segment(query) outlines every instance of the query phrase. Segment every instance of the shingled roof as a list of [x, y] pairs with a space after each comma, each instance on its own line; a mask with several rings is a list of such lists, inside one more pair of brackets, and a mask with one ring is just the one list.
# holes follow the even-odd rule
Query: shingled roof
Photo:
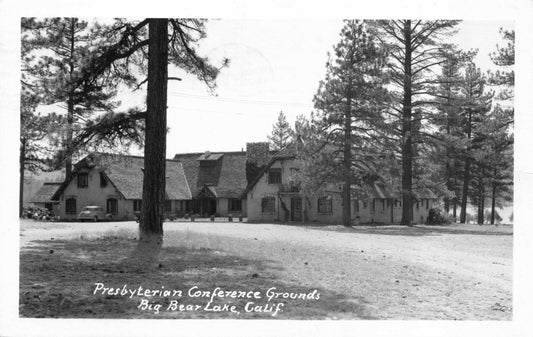
[[35, 203], [49, 203], [54, 202], [56, 201], [52, 201], [52, 197], [54, 194], [58, 189], [62, 183], [60, 182], [45, 182], [43, 186], [38, 190], [32, 198], [30, 202]]
[[[54, 200], [58, 200], [60, 195], [79, 171], [84, 168], [96, 168], [104, 172], [111, 183], [125, 199], [142, 199], [143, 169], [144, 165], [144, 161], [143, 157], [97, 153], [86, 157], [76, 164], [70, 177], [62, 184], [53, 197]], [[166, 160], [166, 199], [173, 200], [191, 200], [191, 192], [187, 183], [182, 165], [180, 162], [173, 160]]]
[[219, 198], [240, 198], [247, 185], [246, 176], [246, 153], [242, 151], [240, 152], [193, 153], [179, 154], [175, 155], [174, 160], [178, 160], [182, 164], [188, 184], [190, 188], [192, 196], [197, 198], [208, 186], [211, 193]]
[[274, 152], [269, 162], [250, 183], [246, 187], [243, 191], [241, 197], [245, 198], [246, 193], [248, 193], [257, 183], [261, 178], [276, 161], [280, 160], [291, 159], [295, 159], [298, 153], [299, 149], [303, 145], [301, 139], [297, 138], [299, 139], [290, 143], [280, 150], [276, 152]]
[[[376, 182], [374, 183], [366, 184], [363, 186], [351, 185], [352, 195], [359, 199], [401, 199], [401, 194], [393, 192], [386, 186], [382, 183]], [[413, 194], [417, 200], [428, 199], [438, 199], [438, 197], [428, 188], [413, 189]]]

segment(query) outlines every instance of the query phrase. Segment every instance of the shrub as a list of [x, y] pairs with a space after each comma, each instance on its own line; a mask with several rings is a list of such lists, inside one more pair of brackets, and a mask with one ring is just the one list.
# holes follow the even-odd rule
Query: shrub
[[453, 218], [451, 215], [447, 214], [440, 209], [436, 208], [433, 208], [429, 210], [429, 214], [427, 220], [427, 224], [430, 225], [444, 225], [451, 224], [453, 220]]

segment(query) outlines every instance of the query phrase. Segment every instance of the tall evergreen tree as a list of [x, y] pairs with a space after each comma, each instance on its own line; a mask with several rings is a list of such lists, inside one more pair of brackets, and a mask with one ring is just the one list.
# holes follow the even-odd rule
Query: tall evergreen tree
[[514, 123], [514, 91], [515, 35], [514, 31], [506, 31], [501, 28], [500, 32], [507, 43], [504, 47], [498, 46], [496, 52], [491, 55], [492, 61], [499, 69], [494, 73], [489, 73], [488, 85], [496, 86], [499, 92], [495, 97], [495, 107], [491, 113], [491, 117], [487, 123], [485, 132], [488, 136], [488, 141], [485, 145], [485, 152], [491, 167], [489, 176], [491, 193], [491, 216], [490, 223], [493, 225], [495, 220], [497, 200], [501, 200], [508, 201], [512, 200], [513, 182], [513, 151], [514, 139], [512, 130]]
[[[483, 201], [485, 200], [479, 199], [483, 194], [483, 177], [485, 171], [481, 162], [476, 163], [476, 153], [482, 146], [485, 139], [482, 130], [483, 124], [486, 120], [491, 104], [492, 94], [487, 94], [485, 91], [486, 78], [476, 66], [472, 62], [466, 68], [463, 81], [461, 85], [462, 110], [460, 119], [463, 126], [463, 132], [465, 144], [462, 154], [463, 160], [463, 173], [461, 197], [461, 202], [460, 223], [466, 222], [466, 214], [469, 192], [472, 182], [476, 183], [475, 188], [478, 192], [475, 200], [477, 207], [484, 208]], [[471, 181], [473, 171], [477, 177], [477, 181]], [[477, 166], [476, 171], [473, 166]], [[484, 216], [481, 210], [481, 216]]]
[[388, 49], [390, 57], [388, 65], [391, 83], [394, 88], [393, 103], [387, 117], [391, 122], [392, 137], [395, 141], [400, 152], [402, 184], [402, 224], [410, 225], [413, 219], [413, 169], [416, 164], [416, 158], [414, 154], [415, 142], [424, 142], [423, 136], [425, 125], [424, 121], [431, 112], [426, 106], [433, 104], [433, 100], [428, 96], [434, 93], [436, 67], [445, 62], [443, 51], [448, 47], [443, 42], [444, 38], [454, 33], [454, 28], [459, 21], [447, 20], [435, 20], [431, 21], [415, 20], [378, 20], [370, 23], [378, 31], [377, 35], [383, 45]]
[[81, 80], [82, 70], [92, 53], [96, 48], [94, 44], [99, 42], [103, 38], [104, 30], [95, 28], [90, 29], [87, 22], [76, 18], [47, 18], [43, 19], [27, 18], [22, 18], [22, 41], [25, 67], [24, 69], [26, 80], [40, 95], [42, 104], [50, 105], [55, 104], [66, 110], [66, 121], [61, 147], [58, 153], [58, 160], [66, 166], [66, 177], [70, 175], [72, 167], [72, 156], [76, 151], [72, 145], [75, 130], [96, 111], [111, 111], [117, 104], [111, 100], [116, 93], [116, 86], [117, 82], [114, 78], [101, 76], [89, 83]]
[[[321, 183], [341, 183], [343, 200], [343, 226], [351, 226], [351, 185], [360, 182], [363, 176], [375, 171], [369, 158], [374, 157], [378, 151], [372, 144], [378, 134], [368, 127], [370, 121], [377, 125], [386, 99], [385, 80], [382, 71], [385, 61], [384, 51], [380, 48], [373, 31], [369, 30], [365, 22], [357, 20], [347, 20], [340, 34], [342, 39], [335, 47], [334, 58], [329, 60], [326, 66], [326, 79], [320, 82], [318, 91], [314, 98], [315, 107], [318, 112], [312, 123], [317, 132], [314, 141], [315, 147], [307, 157], [313, 162], [307, 166], [307, 176], [315, 176], [315, 182]], [[317, 170], [323, 171], [317, 176]]]
[[287, 122], [285, 114], [281, 110], [276, 122], [273, 126], [272, 130], [271, 135], [267, 136], [272, 150], [278, 151], [286, 146], [291, 140], [294, 136], [294, 132], [291, 127], [289, 123]]
[[55, 132], [64, 121], [62, 117], [53, 113], [45, 116], [37, 114], [35, 110], [39, 102], [39, 98], [31, 88], [23, 82], [21, 91], [20, 138], [19, 169], [19, 216], [22, 216], [24, 193], [24, 180], [26, 172], [36, 172], [48, 169], [48, 158], [53, 154], [53, 150], [49, 146], [51, 138], [55, 136]]
[[445, 61], [442, 65], [442, 70], [441, 74], [438, 78], [438, 85], [435, 91], [437, 113], [433, 115], [431, 120], [436, 128], [434, 135], [434, 141], [437, 150], [433, 153], [434, 161], [440, 165], [440, 174], [444, 177], [446, 187], [448, 191], [444, 198], [444, 211], [447, 213], [451, 211], [455, 220], [457, 217], [457, 209], [461, 196], [461, 181], [463, 165], [461, 150], [465, 145], [461, 115], [463, 101], [460, 92], [463, 79], [463, 70], [476, 54], [472, 52], [465, 53], [453, 47], [444, 53]]
[[[108, 138], [133, 132], [137, 121], [144, 120], [146, 125], [145, 144], [145, 160], [143, 182], [143, 200], [141, 212], [140, 229], [142, 241], [147, 241], [161, 243], [163, 232], [163, 205], [165, 192], [166, 124], [167, 98], [167, 81], [175, 77], [168, 76], [168, 63], [196, 76], [213, 91], [216, 85], [215, 81], [220, 69], [212, 65], [207, 58], [199, 56], [196, 49], [198, 42], [205, 37], [205, 19], [147, 19], [134, 22], [118, 19], [109, 30], [110, 34], [106, 42], [100, 49], [99, 55], [90, 59], [82, 70], [81, 80], [91, 83], [108, 70], [118, 68], [127, 71], [133, 66], [137, 66], [140, 74], [147, 72], [148, 78], [137, 82], [139, 87], [144, 83], [148, 82], [147, 111], [132, 111], [120, 114], [108, 114], [84, 130], [76, 140], [76, 144], [82, 144], [91, 138]], [[222, 66], [226, 66], [229, 61], [224, 59]]]

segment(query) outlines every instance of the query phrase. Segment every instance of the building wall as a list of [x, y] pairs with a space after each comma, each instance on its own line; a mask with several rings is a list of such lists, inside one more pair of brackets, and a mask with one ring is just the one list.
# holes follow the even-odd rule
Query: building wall
[[[278, 196], [279, 186], [278, 184], [268, 184], [268, 172], [265, 172], [247, 195], [246, 204], [247, 217], [249, 222], [271, 222], [278, 221], [284, 217]], [[294, 160], [289, 159], [287, 160], [277, 160], [270, 168], [277, 169], [281, 169], [281, 184], [288, 184], [291, 172], [290, 168], [295, 168]], [[262, 213], [262, 199], [265, 197], [275, 197], [275, 207], [274, 212], [266, 213]], [[284, 196], [283, 199], [288, 208], [290, 205], [289, 196]]]
[[318, 202], [319, 196], [309, 197], [306, 201], [306, 208], [308, 220], [312, 222], [334, 224], [342, 224], [342, 199], [341, 194], [337, 193], [332, 193], [324, 195], [331, 197], [331, 203], [332, 209], [331, 213], [322, 213], [318, 212]]
[[[84, 188], [79, 188], [77, 182], [77, 174], [64, 190], [60, 198], [60, 218], [63, 220], [69, 220], [76, 219], [79, 213], [86, 206], [99, 206], [103, 208], [104, 212], [106, 211], [106, 202], [108, 198], [116, 198], [118, 201], [118, 214], [113, 216], [114, 219], [133, 218], [133, 202], [130, 200], [124, 200], [109, 181], [106, 187], [100, 187], [100, 179], [99, 170], [81, 170], [80, 172], [88, 172], [88, 186]], [[71, 197], [76, 198], [76, 212], [71, 214], [66, 212], [66, 200]]]
[[[249, 222], [267, 222], [284, 221], [285, 217], [284, 212], [281, 206], [281, 200], [285, 203], [290, 212], [290, 198], [299, 194], [283, 194], [280, 201], [278, 194], [280, 185], [268, 184], [268, 171], [259, 180], [247, 195], [247, 209]], [[400, 223], [402, 214], [402, 208], [400, 203], [395, 204], [384, 199], [375, 199], [375, 208], [372, 207], [372, 200], [352, 200], [351, 210], [352, 214], [352, 223], [356, 223], [356, 218], [359, 217], [360, 223], [391, 223], [391, 209], [392, 213], [393, 223]], [[303, 221], [330, 224], [342, 224], [342, 198], [341, 194], [332, 192], [323, 195], [331, 197], [332, 207], [331, 213], [318, 213], [318, 195], [303, 199], [302, 205], [304, 214]], [[430, 210], [434, 205], [437, 200], [432, 200], [424, 199], [424, 200], [413, 205], [413, 221], [417, 223], [425, 223]], [[282, 172], [282, 184], [287, 184], [290, 179], [290, 168], [295, 167], [294, 160], [276, 161], [271, 168], [281, 168]], [[262, 199], [265, 197], [275, 197], [275, 208], [273, 212], [267, 213], [262, 213]], [[359, 208], [355, 207], [358, 203]]]
[[232, 217], [239, 217], [237, 216], [241, 215], [244, 217], [248, 216], [247, 215], [247, 207], [246, 199], [242, 199], [241, 202], [241, 211], [239, 212], [234, 211], [234, 212], [229, 212], [228, 208], [229, 204], [229, 198], [218, 198], [217, 201], [217, 214], [222, 217], [227, 217], [230, 213], [234, 216]]
[[[71, 181], [62, 194], [59, 201], [59, 214], [61, 220], [75, 220], [82, 209], [86, 206], [99, 206], [103, 208], [105, 214], [106, 210], [107, 198], [117, 198], [118, 213], [112, 215], [112, 220], [135, 220], [134, 205], [134, 200], [123, 199], [120, 194], [109, 181], [106, 187], [100, 187], [100, 177], [99, 170], [94, 169], [92, 170], [81, 170], [80, 172], [88, 172], [88, 186], [85, 188], [79, 188], [77, 184], [77, 176]], [[66, 200], [73, 196], [76, 200], [76, 213], [66, 213]], [[177, 200], [171, 200], [171, 215], [180, 210], [181, 201]]]

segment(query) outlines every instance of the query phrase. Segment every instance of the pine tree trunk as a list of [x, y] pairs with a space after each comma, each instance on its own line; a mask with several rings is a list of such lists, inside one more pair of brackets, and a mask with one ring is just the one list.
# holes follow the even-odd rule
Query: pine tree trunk
[[344, 117], [344, 144], [343, 155], [344, 159], [343, 166], [343, 170], [344, 180], [342, 196], [343, 196], [343, 226], [347, 227], [351, 227], [351, 192], [350, 194], [352, 176], [351, 167], [352, 160], [351, 145], [352, 124], [351, 123], [351, 89], [352, 81], [349, 82], [348, 102]]
[[470, 181], [470, 157], [467, 157], [465, 161], [465, 168], [463, 184], [462, 191], [461, 205], [460, 216], [460, 223], [466, 223], [466, 212], [467, 206], [468, 188]]
[[24, 180], [25, 168], [24, 164], [25, 160], [24, 161], [26, 149], [26, 141], [22, 140], [20, 151], [19, 166], [20, 164], [19, 171], [20, 175], [19, 188], [19, 217], [22, 217], [23, 213], [23, 203], [24, 189], [23, 191], [24, 185]]
[[480, 225], [484, 224], [484, 213], [485, 207], [484, 209], [485, 203], [485, 196], [484, 189], [483, 187], [481, 201], [480, 219]]
[[[449, 161], [451, 155], [450, 146], [446, 144], [446, 162], [445, 166], [446, 182], [446, 186], [449, 191], [453, 190], [452, 179], [452, 170]], [[449, 136], [451, 133], [451, 124], [449, 116], [450, 115], [449, 108], [446, 111], [446, 134]], [[448, 107], [452, 105], [451, 100], [451, 87], [449, 84], [445, 84], [446, 86], [447, 102]], [[444, 200], [444, 209], [446, 214], [449, 214], [450, 208], [450, 198], [446, 197]]]
[[[469, 153], [470, 148], [468, 146], [465, 156], [465, 161], [464, 176], [462, 192], [461, 207], [460, 220], [461, 224], [466, 222], [466, 216], [467, 204], [468, 192], [470, 181], [470, 167], [471, 163], [470, 152]], [[467, 137], [469, 141], [472, 136], [472, 112], [469, 107], [467, 110], [468, 117], [467, 126]]]
[[[454, 190], [454, 196], [452, 200], [453, 202], [453, 216], [454, 222], [457, 222], [457, 208], [458, 200], [457, 196], [458, 192], [455, 186], [457, 186], [457, 173], [454, 176], [454, 187], [453, 192]], [[457, 172], [457, 167], [455, 165], [455, 172]]]
[[402, 147], [401, 151], [402, 157], [402, 214], [401, 225], [411, 225], [413, 217], [412, 173], [413, 159], [412, 128], [412, 70], [411, 71], [412, 61], [411, 30], [411, 21], [407, 19], [404, 24], [403, 37], [405, 41], [405, 47], [404, 70], [405, 75], [403, 85], [403, 93], [402, 128], [401, 132], [402, 138]]
[[480, 190], [478, 197], [478, 214], [477, 221], [478, 225], [482, 225], [484, 218], [483, 220], [484, 214], [483, 216], [484, 207], [484, 203], [483, 201], [484, 199], [481, 191]]
[[166, 168], [167, 96], [168, 56], [168, 19], [149, 19], [149, 33], [147, 107], [144, 158], [143, 193], [140, 226], [140, 233], [142, 241], [151, 240], [155, 237], [159, 241], [163, 238], [163, 208], [165, 197], [165, 176]]
[[485, 170], [483, 167], [481, 170], [481, 174], [479, 178], [480, 198], [480, 216], [479, 221], [478, 221], [480, 225], [484, 224], [484, 213], [485, 207], [484, 209], [485, 203], [485, 191], [484, 180]]
[[75, 63], [74, 56], [75, 58], [75, 27], [77, 19], [73, 17], [70, 21], [70, 28], [69, 26], [70, 33], [69, 37], [70, 41], [69, 58], [69, 91], [67, 101], [67, 131], [65, 148], [66, 152], [65, 165], [65, 173], [66, 179], [69, 177], [72, 171], [72, 148], [71, 148], [73, 136], [74, 110], [74, 97], [73, 78]]
[[494, 225], [495, 221], [495, 214], [496, 196], [496, 184], [494, 181], [492, 185], [491, 208], [491, 215], [490, 224], [493, 225]]
[[65, 180], [69, 177], [72, 171], [72, 152], [71, 145], [73, 137], [73, 125], [74, 117], [73, 119], [74, 111], [74, 106], [73, 101], [72, 94], [69, 94], [69, 97], [67, 101], [67, 131], [65, 148], [66, 152], [65, 165]]

